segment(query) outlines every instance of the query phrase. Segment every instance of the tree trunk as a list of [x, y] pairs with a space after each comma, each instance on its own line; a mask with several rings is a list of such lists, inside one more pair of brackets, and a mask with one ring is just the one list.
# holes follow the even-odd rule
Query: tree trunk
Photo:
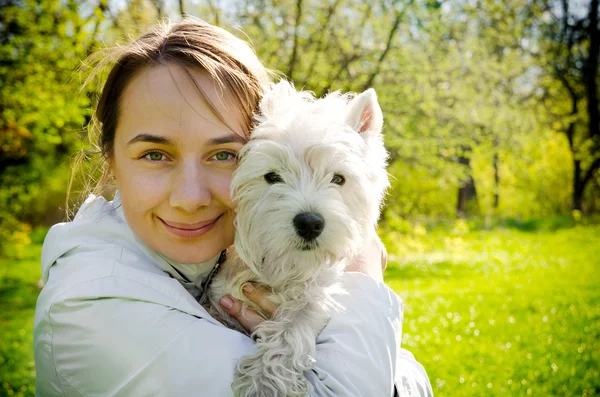
[[572, 209], [582, 211], [583, 192], [586, 186], [582, 183], [581, 168], [581, 160], [574, 160], [573, 185], [572, 205]]
[[593, 139], [600, 137], [600, 117], [598, 105], [598, 92], [597, 83], [598, 61], [600, 46], [600, 37], [598, 29], [598, 12], [599, 0], [592, 0], [589, 13], [589, 26], [588, 24], [590, 44], [589, 55], [585, 63], [583, 68], [587, 102], [589, 136]]
[[498, 152], [499, 140], [497, 134], [494, 138], [494, 153], [493, 157], [494, 179], [494, 198], [493, 207], [494, 211], [498, 209], [499, 203], [499, 184], [500, 180], [499, 175], [499, 156]]
[[180, 14], [182, 18], [185, 17], [184, 1], [183, 0], [179, 0], [179, 6]]
[[296, 7], [296, 17], [294, 31], [294, 36], [292, 52], [291, 57], [289, 61], [287, 75], [290, 80], [293, 80], [294, 69], [296, 65], [297, 61], [299, 34], [300, 23], [302, 16], [303, 4], [303, 0], [297, 0]]
[[[458, 190], [458, 195], [456, 215], [459, 218], [465, 218], [469, 214], [469, 210], [477, 206], [476, 202], [477, 196], [475, 182], [471, 175], [469, 174], [468, 178]], [[470, 158], [460, 156], [458, 160], [460, 164], [464, 165], [470, 169]]]
[[600, 48], [600, 34], [598, 28], [598, 8], [600, 0], [591, 0], [588, 16], [588, 32], [590, 44], [589, 54], [582, 69], [585, 88], [587, 110], [588, 118], [588, 135], [594, 143], [591, 149], [591, 155], [596, 158], [585, 172], [581, 166], [581, 161], [575, 158], [574, 163], [573, 200], [572, 209], [582, 211], [583, 209], [583, 197], [586, 186], [598, 168], [600, 159], [596, 157], [600, 150], [598, 142], [600, 138], [600, 112], [598, 106], [598, 95], [597, 78]]
[[[584, 194], [586, 187], [600, 169], [600, 115], [597, 80], [600, 51], [600, 34], [598, 26], [598, 8], [600, 4], [600, 0], [591, 0], [587, 16], [582, 19], [576, 18], [569, 10], [569, 0], [562, 0], [562, 26], [559, 40], [564, 48], [559, 52], [564, 59], [554, 64], [555, 77], [563, 84], [569, 94], [571, 101], [570, 119], [567, 130], [564, 131], [568, 139], [570, 151], [573, 159], [572, 204], [572, 210], [582, 210]], [[586, 98], [587, 130], [582, 132], [582, 136], [576, 139], [576, 124], [579, 118], [578, 101]], [[584, 87], [584, 95], [580, 95], [568, 76], [580, 75], [581, 79], [575, 83]], [[589, 41], [589, 49], [587, 56], [576, 53], [579, 43]], [[581, 161], [582, 156], [588, 156], [592, 161], [587, 169], [583, 169]], [[591, 145], [587, 147], [580, 143], [590, 141]], [[575, 19], [575, 25], [571, 24], [570, 19]]]

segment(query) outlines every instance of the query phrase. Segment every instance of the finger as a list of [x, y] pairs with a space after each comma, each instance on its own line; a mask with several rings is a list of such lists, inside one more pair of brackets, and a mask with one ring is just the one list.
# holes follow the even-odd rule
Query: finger
[[264, 318], [262, 317], [253, 310], [245, 305], [240, 301], [228, 295], [227, 295], [220, 299], [221, 306], [226, 310], [228, 314], [235, 318], [249, 333], [253, 332], [259, 324], [263, 322]]
[[274, 304], [268, 297], [273, 293], [265, 287], [248, 282], [244, 284], [242, 289], [245, 296], [249, 299], [254, 303], [260, 307], [265, 315], [270, 318], [277, 309], [277, 305]]

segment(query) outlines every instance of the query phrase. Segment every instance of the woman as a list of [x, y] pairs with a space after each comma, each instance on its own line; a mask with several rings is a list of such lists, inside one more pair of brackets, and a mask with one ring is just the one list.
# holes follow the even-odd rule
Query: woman
[[[107, 79], [95, 114], [100, 128], [99, 145], [106, 168], [99, 189], [113, 182], [118, 192], [112, 202], [91, 195], [72, 222], [55, 225], [46, 236], [42, 257], [44, 286], [37, 303], [34, 334], [38, 394], [42, 396], [232, 396], [231, 385], [236, 361], [253, 351], [253, 340], [214, 321], [196, 301], [221, 252], [233, 242], [233, 210], [228, 191], [238, 152], [248, 137], [254, 112], [268, 79], [267, 72], [250, 48], [242, 41], [220, 29], [198, 20], [188, 19], [173, 25], [161, 25], [121, 49]], [[392, 396], [394, 375], [399, 391], [423, 396], [431, 393], [426, 374], [410, 354], [399, 348], [402, 310], [396, 295], [383, 284], [379, 249], [368, 249], [343, 278], [349, 294], [339, 299], [346, 311], [335, 314], [317, 339], [317, 365], [306, 374], [316, 396]], [[263, 319], [252, 311], [242, 312], [240, 302], [226, 296], [221, 303], [249, 331]], [[247, 296], [268, 312], [273, 310], [265, 300], [265, 291], [256, 286]]]

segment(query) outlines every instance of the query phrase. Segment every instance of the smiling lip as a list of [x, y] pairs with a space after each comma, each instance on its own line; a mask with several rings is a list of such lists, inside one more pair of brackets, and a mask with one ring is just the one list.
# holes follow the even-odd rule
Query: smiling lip
[[223, 215], [219, 215], [218, 217], [214, 219], [193, 224], [182, 223], [172, 222], [168, 222], [160, 218], [159, 218], [167, 230], [174, 235], [178, 237], [187, 238], [193, 238], [201, 236], [210, 231], [221, 217]]

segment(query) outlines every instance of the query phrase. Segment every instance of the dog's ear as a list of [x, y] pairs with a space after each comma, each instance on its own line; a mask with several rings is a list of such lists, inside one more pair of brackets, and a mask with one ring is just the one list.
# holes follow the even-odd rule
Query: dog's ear
[[289, 98], [297, 92], [291, 82], [282, 80], [275, 84], [271, 84], [267, 87], [259, 105], [259, 114], [265, 117], [271, 116], [285, 103], [287, 98]]
[[362, 133], [368, 131], [376, 132], [377, 133], [381, 131], [383, 124], [383, 115], [374, 89], [371, 88], [354, 97], [347, 106], [346, 115], [346, 123], [357, 132]]

